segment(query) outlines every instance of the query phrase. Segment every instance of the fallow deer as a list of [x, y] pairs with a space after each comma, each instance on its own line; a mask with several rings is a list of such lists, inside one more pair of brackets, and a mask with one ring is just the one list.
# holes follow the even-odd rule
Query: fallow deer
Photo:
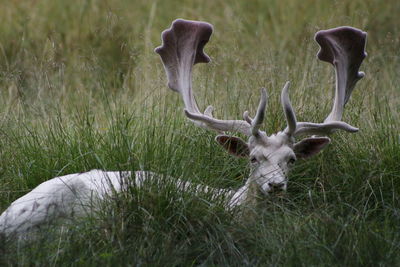
[[[333, 65], [336, 73], [336, 84], [333, 108], [323, 123], [298, 122], [289, 98], [289, 82], [286, 82], [281, 94], [281, 102], [286, 118], [287, 126], [284, 130], [269, 136], [261, 128], [265, 114], [267, 99], [266, 89], [261, 89], [261, 97], [257, 111], [253, 119], [246, 110], [242, 120], [219, 120], [212, 116], [213, 106], [208, 106], [202, 114], [196, 103], [192, 86], [192, 74], [193, 66], [198, 63], [208, 63], [210, 59], [203, 50], [213, 31], [213, 25], [204, 22], [176, 19], [170, 27], [162, 33], [162, 45], [154, 50], [160, 55], [166, 72], [169, 88], [181, 94], [185, 108], [185, 115], [197, 126], [217, 132], [216, 141], [232, 155], [240, 157], [248, 157], [251, 169], [250, 174], [243, 186], [237, 190], [216, 189], [205, 186], [196, 186], [196, 190], [204, 190], [226, 195], [227, 199], [226, 208], [229, 209], [287, 189], [288, 173], [292, 165], [300, 158], [308, 158], [320, 152], [331, 140], [326, 136], [337, 130], [342, 130], [353, 133], [358, 131], [358, 129], [342, 121], [343, 110], [350, 97], [355, 85], [365, 74], [358, 70], [365, 56], [366, 32], [350, 27], [341, 27], [317, 32], [315, 39], [320, 46], [318, 58]], [[112, 194], [124, 190], [130, 180], [140, 187], [146, 179], [160, 179], [161, 175], [146, 171], [128, 172], [113, 172], [98, 170], [83, 173], [56, 177], [41, 184], [27, 194], [16, 200], [0, 215], [0, 231], [6, 234], [23, 232], [59, 217], [69, 217], [73, 215], [83, 215], [99, 201]], [[247, 142], [238, 137], [225, 134], [225, 132], [240, 133], [248, 137]], [[176, 185], [180, 188], [187, 188], [191, 183], [176, 179]], [[303, 139], [296, 141], [299, 136], [310, 136]]]

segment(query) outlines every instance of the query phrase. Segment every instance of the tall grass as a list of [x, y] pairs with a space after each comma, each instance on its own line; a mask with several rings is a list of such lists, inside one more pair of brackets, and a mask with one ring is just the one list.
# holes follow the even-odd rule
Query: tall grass
[[166, 88], [165, 73], [153, 48], [160, 44], [160, 33], [177, 17], [214, 23], [215, 32], [206, 50], [213, 60], [211, 64], [196, 66], [194, 86], [201, 107], [211, 104], [216, 107], [216, 117], [239, 118], [244, 110], [255, 111], [261, 86], [267, 87], [270, 96], [265, 127], [270, 134], [285, 127], [278, 96], [285, 80], [292, 81], [291, 98], [300, 120], [322, 121], [329, 111], [334, 83], [333, 69], [328, 64], [316, 61], [315, 56], [318, 48], [312, 38], [317, 30], [344, 25], [358, 27], [368, 32], [367, 58], [362, 66], [367, 75], [358, 85], [346, 109], [344, 120], [362, 129], [358, 134], [336, 133], [330, 146], [320, 155], [308, 161], [299, 162], [291, 173], [288, 191], [284, 199], [266, 200], [265, 207], [246, 220], [237, 221], [234, 214], [223, 210], [223, 199], [212, 200], [209, 195], [195, 197], [188, 192], [177, 191], [166, 181], [140, 189], [134, 188], [105, 202], [101, 212], [90, 218], [43, 231], [43, 235], [32, 241], [0, 240], [0, 265], [121, 265], [172, 266], [209, 265], [214, 266], [281, 265], [285, 266], [312, 265], [355, 266], [398, 265], [400, 252], [400, 159], [399, 110], [400, 28], [396, 16], [400, 11], [400, 2], [371, 0], [339, 1], [131, 1], [119, 0], [97, 1], [30, 0], [0, 3], [0, 193], [0, 211], [4, 210], [11, 202], [44, 181], [56, 176], [98, 168], [109, 170], [148, 170], [220, 188], [240, 188], [248, 174], [245, 160], [232, 158], [215, 145], [212, 134], [196, 128], [185, 120], [179, 96]]

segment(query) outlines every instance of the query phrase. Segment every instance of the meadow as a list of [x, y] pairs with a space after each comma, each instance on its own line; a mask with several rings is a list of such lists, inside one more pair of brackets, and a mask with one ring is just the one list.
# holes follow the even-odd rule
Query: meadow
[[361, 68], [367, 76], [358, 83], [345, 111], [343, 120], [361, 129], [358, 134], [336, 133], [331, 136], [333, 142], [321, 154], [307, 161], [299, 161], [290, 173], [288, 190], [283, 198], [265, 200], [265, 206], [254, 211], [251, 217], [238, 221], [235, 213], [223, 209], [224, 198], [212, 199], [210, 195], [198, 196], [177, 190], [166, 181], [143, 188], [133, 188], [106, 201], [100, 213], [85, 219], [46, 229], [35, 240], [0, 239], [0, 266], [127, 266], [395, 266], [400, 264], [400, 25], [396, 14], [400, 14], [400, 2], [396, 0], [304, 1], [241, 0], [224, 1], [70, 0], [0, 1], [0, 212], [7, 208], [10, 203], [44, 181], [56, 176], [95, 169], [114, 170], [147, 170], [219, 188], [239, 188], [249, 173], [246, 159], [234, 159], [214, 143], [214, 134], [197, 128], [186, 120], [179, 95], [167, 88], [165, 74], [159, 56], [152, 51], [161, 43], [160, 34], [176, 18], [207, 21], [214, 25], [214, 34], [205, 49], [212, 59], [212, 63], [195, 65], [194, 88], [200, 108], [213, 104], [217, 118], [240, 118], [245, 109], [254, 114], [259, 98], [259, 87], [267, 87], [269, 100], [264, 129], [271, 134], [285, 128], [285, 120], [279, 100], [280, 91], [288, 79], [292, 84], [290, 95], [299, 120], [321, 122], [330, 111], [335, 78], [332, 66], [315, 58], [319, 47], [312, 38], [318, 30], [347, 25], [368, 31], [367, 56]]

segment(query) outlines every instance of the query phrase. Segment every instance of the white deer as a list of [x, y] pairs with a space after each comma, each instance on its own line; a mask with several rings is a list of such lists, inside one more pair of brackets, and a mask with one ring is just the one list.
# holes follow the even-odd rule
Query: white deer
[[[323, 123], [298, 122], [288, 96], [289, 82], [286, 83], [282, 91], [281, 100], [287, 123], [287, 127], [282, 131], [270, 136], [260, 129], [264, 118], [267, 100], [266, 89], [261, 89], [261, 99], [255, 117], [251, 118], [246, 110], [243, 115], [244, 120], [220, 120], [212, 117], [213, 108], [209, 105], [202, 114], [196, 103], [192, 89], [192, 68], [197, 63], [208, 63], [211, 59], [202, 51], [213, 31], [213, 27], [210, 23], [178, 19], [173, 22], [170, 28], [162, 33], [162, 45], [154, 50], [161, 56], [167, 76], [169, 88], [181, 94], [185, 107], [185, 114], [195, 125], [218, 132], [216, 141], [232, 155], [249, 158], [251, 170], [244, 186], [235, 191], [195, 185], [175, 178], [177, 188], [184, 189], [194, 185], [196, 190], [209, 191], [216, 194], [225, 194], [227, 200], [226, 207], [228, 209], [247, 203], [253, 202], [268, 195], [287, 190], [288, 171], [298, 158], [307, 158], [319, 153], [331, 140], [325, 136], [337, 130], [344, 130], [350, 132], [358, 132], [357, 128], [341, 121], [343, 110], [357, 81], [363, 77], [364, 73], [358, 71], [365, 56], [366, 32], [350, 27], [342, 27], [321, 31], [316, 34], [315, 39], [321, 47], [317, 57], [321, 60], [333, 64], [336, 72], [336, 84], [334, 104], [331, 112]], [[41, 184], [30, 192], [13, 202], [0, 216], [0, 232], [7, 234], [24, 232], [60, 217], [82, 216], [93, 210], [106, 197], [124, 190], [131, 183], [141, 187], [146, 180], [161, 179], [162, 175], [145, 171], [127, 172], [114, 172], [98, 170], [93, 170], [88, 172], [56, 177]], [[237, 137], [223, 134], [226, 132], [238, 132], [248, 137], [247, 142]], [[301, 135], [313, 135], [296, 143], [295, 138]]]

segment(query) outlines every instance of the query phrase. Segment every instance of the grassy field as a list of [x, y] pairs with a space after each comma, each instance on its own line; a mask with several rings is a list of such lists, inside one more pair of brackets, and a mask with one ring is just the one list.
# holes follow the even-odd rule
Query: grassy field
[[396, 14], [400, 14], [400, 2], [396, 0], [304, 1], [224, 1], [70, 0], [14, 0], [0, 2], [0, 213], [14, 200], [41, 183], [55, 176], [99, 168], [109, 170], [149, 170], [220, 188], [240, 188], [249, 172], [246, 160], [232, 158], [214, 143], [214, 135], [192, 125], [185, 120], [180, 97], [167, 88], [165, 74], [158, 55], [152, 50], [161, 43], [160, 34], [176, 18], [208, 21], [214, 25], [215, 32], [206, 50], [213, 60], [210, 64], [197, 65], [194, 74], [194, 86], [200, 108], [212, 103], [216, 108], [216, 117], [240, 118], [243, 111], [249, 109], [253, 114], [258, 103], [260, 87], [266, 87], [270, 96], [265, 124], [268, 133], [278, 132], [286, 126], [279, 100], [280, 91], [286, 80], [292, 81], [291, 98], [299, 120], [321, 122], [330, 111], [335, 75], [331, 66], [316, 59], [318, 48], [312, 37], [317, 30], [345, 25], [357, 27], [368, 32], [367, 57], [361, 68], [367, 75], [358, 84], [346, 109], [344, 120], [360, 128], [358, 134], [338, 133], [332, 136], [333, 143], [318, 156], [308, 161], [299, 162], [291, 172], [287, 195], [283, 199], [266, 201], [265, 208], [256, 211], [254, 217], [239, 221], [234, 219], [235, 214], [223, 210], [223, 199], [211, 201], [210, 196], [194, 197], [188, 192], [175, 191], [167, 182], [141, 189], [134, 188], [106, 202], [101, 213], [81, 221], [45, 231], [41, 237], [30, 241], [0, 240], [0, 265], [31, 266], [92, 266], [96, 265], [181, 266], [393, 266], [400, 265], [400, 25]]

